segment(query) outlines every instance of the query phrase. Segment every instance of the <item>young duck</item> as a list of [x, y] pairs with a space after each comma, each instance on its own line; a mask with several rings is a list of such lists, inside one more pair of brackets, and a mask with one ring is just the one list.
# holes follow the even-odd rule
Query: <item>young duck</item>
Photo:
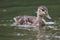
[[46, 22], [43, 17], [45, 16], [49, 19], [51, 19], [51, 18], [48, 13], [48, 9], [44, 6], [40, 6], [39, 8], [38, 6], [38, 9], [36, 13], [37, 13], [37, 16], [33, 23], [33, 25], [34, 25], [38, 24], [42, 26], [42, 27], [45, 26], [45, 22]]
[[45, 16], [50, 19], [51, 19], [51, 18], [48, 13], [48, 9], [44, 6], [39, 6], [37, 11], [36, 14], [37, 12], [37, 17], [35, 16], [20, 16], [14, 17], [14, 20], [16, 24], [25, 25], [32, 25], [36, 26], [38, 24], [42, 26], [42, 27], [45, 26], [45, 21], [43, 17]]

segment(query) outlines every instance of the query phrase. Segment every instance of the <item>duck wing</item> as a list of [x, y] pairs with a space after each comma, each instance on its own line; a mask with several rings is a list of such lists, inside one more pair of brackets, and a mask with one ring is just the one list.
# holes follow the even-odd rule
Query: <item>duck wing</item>
[[29, 23], [33, 23], [33, 21], [37, 18], [34, 16], [16, 16], [15, 18], [14, 16], [14, 21], [19, 24], [27, 24], [29, 21]]

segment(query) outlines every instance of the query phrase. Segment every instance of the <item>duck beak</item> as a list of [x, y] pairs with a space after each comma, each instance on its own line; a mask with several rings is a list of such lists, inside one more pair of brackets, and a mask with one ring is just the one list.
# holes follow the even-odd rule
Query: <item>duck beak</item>
[[52, 19], [51, 18], [48, 13], [46, 16], [48, 19]]

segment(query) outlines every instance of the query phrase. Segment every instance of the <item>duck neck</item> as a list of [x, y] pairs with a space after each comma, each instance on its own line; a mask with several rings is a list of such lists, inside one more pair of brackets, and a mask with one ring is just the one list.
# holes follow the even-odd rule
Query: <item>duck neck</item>
[[39, 14], [38, 12], [37, 17], [36, 19], [38, 20], [41, 20], [42, 18]]

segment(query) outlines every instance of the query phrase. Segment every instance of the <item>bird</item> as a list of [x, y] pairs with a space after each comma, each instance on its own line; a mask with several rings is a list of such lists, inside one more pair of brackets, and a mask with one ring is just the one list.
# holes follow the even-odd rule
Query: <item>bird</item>
[[45, 16], [49, 19], [51, 19], [51, 18], [48, 13], [48, 10], [46, 6], [39, 6], [36, 12], [37, 14], [37, 16], [31, 16], [25, 15], [21, 16], [17, 16], [13, 18], [16, 24], [21, 25], [31, 25], [35, 26], [39, 25], [43, 27], [45, 26], [45, 22], [46, 22], [44, 18]]

